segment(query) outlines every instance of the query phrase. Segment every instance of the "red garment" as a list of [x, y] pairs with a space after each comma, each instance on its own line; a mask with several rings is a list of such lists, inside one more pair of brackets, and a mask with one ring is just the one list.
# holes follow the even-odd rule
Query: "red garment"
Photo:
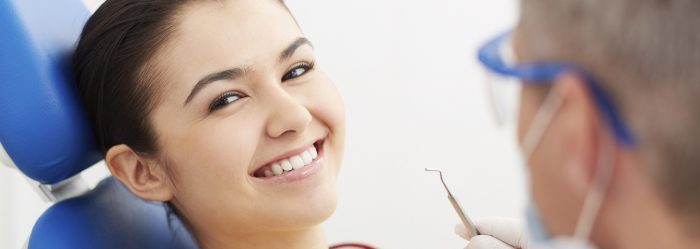
[[342, 243], [344, 244], [340, 244], [332, 246], [328, 249], [378, 249], [376, 248], [368, 245], [357, 243]]

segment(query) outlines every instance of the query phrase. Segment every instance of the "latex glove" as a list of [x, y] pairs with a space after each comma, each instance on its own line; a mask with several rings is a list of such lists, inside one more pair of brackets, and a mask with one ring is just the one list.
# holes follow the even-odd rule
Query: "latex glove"
[[[477, 220], [476, 220], [475, 224], [480, 235], [472, 237], [465, 249], [509, 249], [518, 248], [527, 249], [527, 237], [524, 233], [524, 225], [522, 221], [518, 219], [499, 217], [489, 217]], [[458, 224], [455, 228], [455, 233], [456, 233], [463, 238], [466, 238], [466, 230], [462, 224]]]

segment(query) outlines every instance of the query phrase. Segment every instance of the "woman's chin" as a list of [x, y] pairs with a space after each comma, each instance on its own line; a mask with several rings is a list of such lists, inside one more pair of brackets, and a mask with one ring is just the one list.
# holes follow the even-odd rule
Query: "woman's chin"
[[295, 215], [298, 219], [300, 227], [309, 227], [318, 225], [324, 222], [335, 212], [337, 205], [337, 201], [333, 195], [333, 199], [329, 198], [325, 200], [319, 201], [315, 203], [309, 203], [305, 205], [301, 205]]
[[308, 221], [308, 224], [317, 224], [322, 222], [329, 218], [334, 212], [337, 206], [337, 190], [335, 182], [335, 178], [329, 175], [325, 181], [314, 189], [300, 195], [296, 196], [287, 200], [287, 207], [293, 207], [293, 210], [288, 208], [291, 219], [297, 218], [301, 221]]
[[275, 179], [265, 179], [254, 181], [254, 186], [259, 189], [259, 194], [264, 197], [265, 208], [265, 212], [256, 214], [267, 224], [271, 224], [269, 228], [277, 230], [297, 230], [317, 226], [329, 218], [337, 208], [337, 177], [338, 167], [329, 153], [303, 173], [308, 175], [302, 178], [295, 178], [287, 179], [283, 178]]
[[282, 231], [287, 230], [298, 230], [310, 228], [319, 225], [325, 221], [335, 212], [337, 205], [337, 198], [335, 192], [331, 193], [325, 193], [314, 196], [309, 196], [296, 200], [288, 199], [282, 202], [277, 202], [278, 208], [272, 210], [268, 209], [266, 214], [259, 214], [262, 222], [269, 224], [268, 228], [272, 230]]

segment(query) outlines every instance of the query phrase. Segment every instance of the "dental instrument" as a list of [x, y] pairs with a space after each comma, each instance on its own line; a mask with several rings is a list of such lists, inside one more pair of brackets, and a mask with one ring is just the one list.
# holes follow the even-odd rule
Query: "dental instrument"
[[458, 201], [449, 189], [444, 180], [442, 171], [435, 169], [429, 168], [425, 168], [425, 172], [435, 172], [439, 173], [440, 179], [448, 195], [448, 199], [461, 220], [466, 230], [467, 234], [467, 240], [474, 236], [479, 235], [479, 233], [476, 227], [469, 217], [466, 214], [461, 206]]

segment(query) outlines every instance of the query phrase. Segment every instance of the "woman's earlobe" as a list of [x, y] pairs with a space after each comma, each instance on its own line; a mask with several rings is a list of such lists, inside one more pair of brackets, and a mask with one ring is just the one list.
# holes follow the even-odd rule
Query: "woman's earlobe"
[[134, 151], [127, 145], [122, 144], [111, 147], [106, 154], [105, 159], [107, 165], [112, 175], [127, 187], [133, 193], [142, 199], [154, 201], [169, 201], [172, 197], [171, 184], [164, 169], [160, 167], [154, 159], [145, 158]]

